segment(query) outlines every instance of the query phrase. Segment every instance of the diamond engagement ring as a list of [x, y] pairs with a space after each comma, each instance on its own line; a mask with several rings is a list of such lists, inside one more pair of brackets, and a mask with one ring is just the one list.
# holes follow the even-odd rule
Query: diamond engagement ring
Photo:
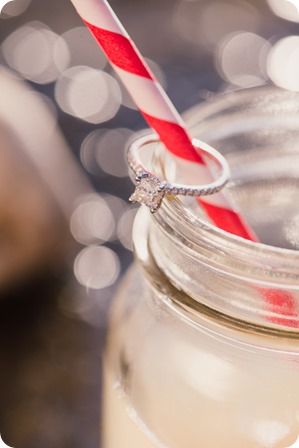
[[165, 195], [203, 196], [213, 194], [218, 192], [225, 186], [229, 179], [230, 175], [230, 170], [226, 159], [216, 150], [210, 146], [196, 139], [192, 139], [193, 146], [201, 151], [204, 157], [209, 159], [220, 171], [219, 177], [215, 180], [209, 183], [202, 185], [187, 185], [172, 183], [166, 180], [161, 179], [144, 168], [139, 155], [139, 151], [148, 144], [152, 143], [159, 142], [159, 137], [155, 134], [151, 134], [139, 138], [129, 145], [127, 153], [127, 158], [129, 166], [135, 174], [136, 187], [129, 199], [130, 202], [138, 202], [149, 207], [151, 212], [155, 213], [159, 208]]

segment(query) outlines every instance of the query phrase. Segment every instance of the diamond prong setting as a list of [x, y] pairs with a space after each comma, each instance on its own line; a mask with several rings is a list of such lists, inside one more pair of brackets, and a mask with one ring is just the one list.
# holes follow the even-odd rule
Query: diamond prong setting
[[165, 195], [165, 186], [158, 178], [154, 177], [147, 173], [142, 173], [136, 177], [137, 184], [133, 193], [128, 200], [131, 202], [137, 202], [145, 205], [150, 209], [151, 213], [155, 213], [160, 207], [163, 199]]
[[167, 180], [160, 179], [144, 168], [142, 160], [139, 156], [139, 151], [148, 144], [159, 142], [159, 137], [155, 134], [152, 134], [140, 137], [129, 145], [127, 153], [127, 160], [130, 167], [135, 174], [136, 189], [129, 199], [130, 202], [137, 202], [146, 205], [153, 214], [159, 209], [165, 195], [170, 195], [174, 196], [178, 195], [199, 197], [209, 195], [220, 191], [225, 186], [229, 179], [230, 175], [230, 171], [229, 166], [226, 160], [220, 153], [210, 146], [203, 142], [196, 139], [192, 140], [193, 146], [198, 149], [204, 152], [215, 165], [215, 171], [220, 174], [216, 179], [203, 185], [188, 185], [172, 183]]

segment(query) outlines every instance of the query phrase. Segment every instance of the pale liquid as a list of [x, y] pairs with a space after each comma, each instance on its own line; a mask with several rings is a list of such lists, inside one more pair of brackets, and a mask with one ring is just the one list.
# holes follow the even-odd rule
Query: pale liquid
[[[166, 334], [161, 334], [156, 337], [146, 349], [146, 357], [138, 361], [136, 378], [133, 379], [134, 387], [133, 397], [142, 397], [141, 413], [147, 423], [147, 428], [115, 380], [111, 372], [106, 369], [104, 376], [104, 393], [103, 448], [284, 448], [293, 446], [298, 448], [299, 442], [296, 442], [299, 430], [299, 363], [287, 363], [277, 368], [269, 362], [259, 361], [253, 353], [249, 353], [242, 359], [232, 364], [229, 359], [230, 353], [224, 353], [223, 359], [216, 357], [212, 349], [196, 351], [194, 347], [176, 342], [166, 356], [163, 347]], [[157, 357], [157, 352], [150, 349], [159, 342], [159, 355], [163, 357], [158, 366], [154, 364], [153, 356]]]
[[136, 421], [133, 420], [133, 416], [129, 416], [130, 409], [129, 404], [119, 388], [116, 385], [112, 374], [106, 369], [104, 373], [104, 407], [103, 430], [102, 440], [103, 442], [103, 448], [157, 448], [157, 445], [151, 442], [149, 438], [141, 428]]

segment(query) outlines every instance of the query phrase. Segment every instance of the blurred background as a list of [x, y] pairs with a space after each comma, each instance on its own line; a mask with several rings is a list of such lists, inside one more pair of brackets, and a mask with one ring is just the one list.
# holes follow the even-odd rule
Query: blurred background
[[[147, 126], [109, 66], [105, 57], [67, 0], [14, 0], [4, 7], [0, 16], [0, 357], [0, 432], [6, 444], [14, 448], [99, 448], [100, 441], [101, 364], [109, 304], [126, 269], [132, 261], [131, 227], [137, 208], [127, 203], [132, 189], [124, 156], [124, 146], [133, 133]], [[289, 90], [299, 91], [299, 14], [294, 4], [287, 0], [111, 0], [111, 4], [180, 112], [221, 92], [272, 83]]]

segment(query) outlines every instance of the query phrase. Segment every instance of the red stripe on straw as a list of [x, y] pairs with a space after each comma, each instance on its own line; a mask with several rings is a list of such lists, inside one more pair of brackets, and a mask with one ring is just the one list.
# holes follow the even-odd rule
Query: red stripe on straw
[[200, 154], [196, 151], [191, 142], [190, 138], [185, 129], [181, 126], [175, 123], [160, 119], [152, 116], [146, 113], [140, 109], [140, 111], [143, 115], [149, 125], [156, 131], [160, 138], [160, 139], [170, 152], [176, 156], [189, 161], [204, 164], [204, 162]]
[[205, 210], [208, 215], [213, 221], [216, 226], [228, 232], [241, 237], [248, 240], [257, 242], [258, 240], [254, 232], [244, 223], [243, 219], [239, 214], [232, 210], [207, 202], [203, 199], [201, 199], [200, 203]]
[[138, 55], [138, 51], [133, 42], [121, 34], [99, 28], [91, 24], [84, 20], [85, 23], [101, 46], [110, 61], [118, 67], [128, 72], [151, 79], [153, 78], [143, 63]]

